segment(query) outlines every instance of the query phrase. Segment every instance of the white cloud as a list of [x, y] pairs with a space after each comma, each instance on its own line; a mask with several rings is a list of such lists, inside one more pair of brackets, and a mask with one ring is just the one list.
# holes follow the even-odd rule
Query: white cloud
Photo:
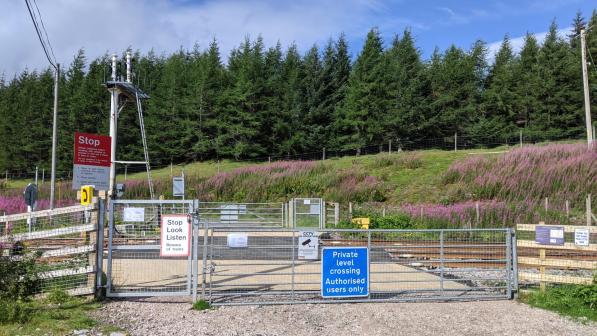
[[[217, 38], [224, 58], [232, 47], [238, 45], [247, 34], [254, 38], [261, 34], [267, 45], [273, 45], [279, 40], [284, 46], [296, 41], [304, 49], [315, 43], [321, 44], [343, 32], [349, 36], [364, 36], [373, 21], [383, 26], [386, 19], [382, 14], [387, 9], [379, 0], [346, 0], [341, 2], [330, 0], [310, 0], [287, 2], [280, 2], [273, 0], [252, 1], [232, 0], [210, 0], [201, 2], [133, 0], [126, 1], [114, 0], [89, 1], [73, 0], [37, 0], [58, 62], [68, 66], [78, 49], [84, 48], [89, 58], [97, 57], [107, 52], [121, 52], [129, 46], [144, 52], [152, 48], [159, 53], [172, 51], [182, 47], [190, 49], [196, 41], [202, 47], [206, 47], [213, 37]], [[5, 72], [8, 78], [27, 67], [40, 69], [48, 66], [23, 1], [17, 0], [4, 0], [0, 14], [0, 44], [2, 48], [0, 55], [0, 72]]]
[[[499, 50], [504, 40], [501, 40], [490, 43], [487, 45], [488, 51], [488, 60], [490, 64], [494, 62], [495, 57]], [[525, 36], [518, 36], [520, 37], [510, 38], [510, 44], [514, 53], [519, 53], [524, 45], [525, 40]], [[558, 37], [566, 39], [572, 28], [569, 27], [567, 28], [557, 30]], [[540, 45], [542, 44], [548, 34], [547, 30], [546, 32], [534, 33], [534, 35]]]

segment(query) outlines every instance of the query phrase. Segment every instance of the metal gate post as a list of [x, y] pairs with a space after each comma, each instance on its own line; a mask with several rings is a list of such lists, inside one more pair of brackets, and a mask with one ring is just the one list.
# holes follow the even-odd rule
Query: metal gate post
[[442, 296], [444, 296], [444, 268], [445, 264], [444, 247], [444, 230], [441, 230], [440, 233], [440, 291]]
[[371, 270], [371, 233], [370, 229], [367, 229], [367, 256], [368, 254], [367, 261], [367, 270], [369, 274], [368, 279], [368, 287], [367, 292], [370, 294], [366, 297], [370, 299], [371, 295], [370, 291], [371, 283], [370, 274], [372, 273]]
[[107, 278], [106, 291], [107, 297], [111, 293], [112, 277], [112, 249], [114, 225], [114, 203], [112, 200], [109, 205], [109, 217], [108, 230], [109, 234], [108, 243], [108, 249], [107, 272]]
[[294, 300], [295, 290], [294, 292], [295, 282], [295, 249], [296, 245], [295, 240], [295, 233], [296, 233], [293, 229], [292, 234], [292, 257], [291, 276], [291, 295]]
[[[203, 238], [202, 271], [202, 298], [205, 299], [206, 283], [207, 261], [208, 245], [209, 247], [208, 240], [209, 224], [206, 220], [203, 226]], [[211, 292], [211, 285], [210, 287], [210, 294]]]
[[511, 230], [509, 227], [506, 232], [506, 269], [507, 295], [508, 299], [512, 299], [512, 262], [511, 257], [512, 259], [511, 247], [512, 249], [511, 242]]
[[193, 200], [193, 204], [194, 210], [192, 218], [192, 225], [193, 249], [192, 268], [191, 272], [193, 277], [192, 295], [192, 301], [197, 302], [198, 281], [198, 255], [199, 217], [199, 211], [198, 200]]
[[513, 276], [514, 290], [517, 294], [518, 292], [519, 287], [518, 278], [518, 271], [517, 250], [517, 241], [516, 234], [515, 230], [512, 230], [511, 234], [512, 240], [512, 253], [513, 269], [513, 273], [512, 278]]
[[[187, 291], [188, 295], [192, 295], [192, 267], [193, 269], [192, 260], [192, 254], [190, 250], [187, 259], [188, 260], [187, 267]], [[189, 204], [188, 209], [187, 219], [190, 219], [192, 222], [193, 205], [194, 204]], [[191, 222], [191, 235], [193, 226]]]
[[98, 221], [97, 225], [96, 246], [96, 283], [95, 296], [97, 300], [102, 296], [101, 289], [103, 285], [103, 257], [104, 235], [105, 208], [105, 200], [100, 198], [98, 200]]

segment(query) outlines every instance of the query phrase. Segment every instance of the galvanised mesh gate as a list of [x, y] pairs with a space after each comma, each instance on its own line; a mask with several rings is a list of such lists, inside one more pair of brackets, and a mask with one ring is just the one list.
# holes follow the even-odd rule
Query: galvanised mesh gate
[[[392, 301], [425, 301], [510, 299], [512, 295], [516, 274], [514, 235], [512, 229], [431, 230], [317, 230], [319, 257], [323, 247], [367, 247], [369, 252], [369, 296], [362, 298], [340, 299], [321, 299], [321, 260], [300, 260], [298, 255], [300, 231], [291, 229], [273, 230], [212, 228], [208, 230], [206, 279], [207, 296], [214, 305], [247, 304], [267, 304]], [[231, 243], [230, 237], [238, 238], [245, 237], [241, 244]]]
[[221, 202], [200, 202], [198, 210], [199, 212], [199, 218], [201, 225], [208, 225], [211, 227], [218, 227], [216, 226], [247, 228], [253, 227], [262, 228], [284, 228], [286, 215], [284, 203], [243, 203]]
[[294, 228], [323, 228], [324, 218], [324, 206], [322, 198], [295, 198], [291, 200], [292, 206], [292, 222]]
[[[160, 227], [162, 215], [170, 214], [193, 215], [197, 202], [192, 200], [161, 200], [157, 201], [147, 200], [115, 200], [110, 203], [109, 212], [108, 241], [107, 261], [104, 266], [107, 277], [106, 296], [114, 297], [177, 295], [190, 295], [192, 290], [192, 269], [193, 243], [188, 257], [160, 257]], [[199, 234], [197, 228], [193, 224], [193, 237]]]

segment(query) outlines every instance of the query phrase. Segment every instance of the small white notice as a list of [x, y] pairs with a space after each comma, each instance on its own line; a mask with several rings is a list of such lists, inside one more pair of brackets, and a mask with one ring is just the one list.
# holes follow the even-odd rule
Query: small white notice
[[240, 233], [232, 233], [227, 235], [227, 243], [228, 247], [235, 248], [243, 248], [248, 246], [248, 237], [246, 234]]
[[144, 216], [145, 214], [145, 208], [139, 207], [126, 207], [128, 208], [124, 208], [123, 217], [123, 221], [126, 222], [143, 222], [145, 218]]
[[303, 201], [304, 205], [308, 205], [311, 204], [311, 200], [309, 199], [304, 199]]
[[190, 222], [187, 215], [177, 214], [173, 214], [169, 215], [162, 215], [161, 232], [160, 257], [172, 257], [189, 256], [190, 248]]
[[550, 238], [555, 239], [563, 239], [564, 237], [564, 229], [562, 228], [558, 228], [550, 230]]
[[315, 260], [319, 259], [319, 251], [318, 232], [312, 231], [302, 231], [299, 233], [298, 246], [298, 260]]
[[589, 240], [590, 236], [589, 229], [575, 229], [574, 236], [575, 245], [582, 246], [589, 246]]
[[176, 197], [183, 197], [184, 199], [185, 193], [185, 183], [184, 176], [179, 176], [181, 177], [173, 177], [173, 183], [172, 181], [173, 189], [173, 196]]

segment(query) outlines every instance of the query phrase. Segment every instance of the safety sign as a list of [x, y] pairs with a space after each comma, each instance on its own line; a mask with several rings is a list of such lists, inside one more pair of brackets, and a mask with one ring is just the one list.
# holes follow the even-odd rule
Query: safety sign
[[100, 135], [75, 132], [74, 152], [73, 163], [73, 180], [72, 187], [75, 191], [86, 185], [94, 186], [96, 190], [109, 190], [109, 177], [111, 161], [111, 137]]
[[535, 240], [537, 244], [546, 245], [564, 245], [564, 227], [556, 226], [536, 226], [535, 233]]
[[318, 233], [314, 231], [300, 231], [298, 239], [298, 260], [317, 260], [319, 257], [319, 242]]
[[582, 246], [589, 246], [590, 235], [589, 230], [590, 229], [586, 229], [582, 228], [584, 229], [575, 229], [574, 235], [575, 241], [575, 245]]
[[369, 295], [369, 251], [367, 247], [323, 247], [322, 252], [321, 296], [324, 298], [336, 298], [365, 297]]
[[176, 214], [170, 214], [168, 215], [162, 215], [161, 232], [160, 255], [162, 257], [171, 257], [190, 256], [190, 223], [188, 215]]

